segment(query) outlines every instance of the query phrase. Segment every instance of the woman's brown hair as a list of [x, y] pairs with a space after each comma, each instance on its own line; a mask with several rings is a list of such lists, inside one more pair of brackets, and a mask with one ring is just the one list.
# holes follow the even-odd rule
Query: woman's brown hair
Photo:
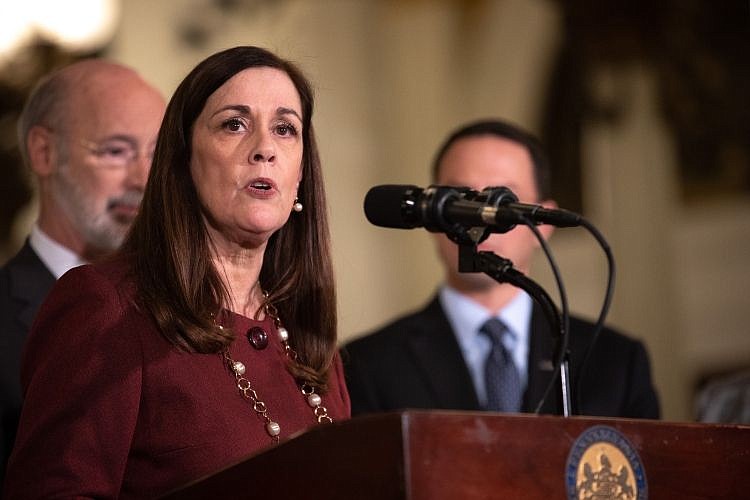
[[210, 95], [234, 75], [245, 69], [255, 67], [271, 67], [286, 72], [295, 86], [302, 104], [303, 140], [302, 177], [297, 194], [305, 211], [292, 214], [287, 223], [272, 236], [267, 244], [260, 276], [260, 284], [269, 294], [267, 301], [274, 305], [290, 335], [290, 344], [299, 356], [299, 362], [288, 365], [292, 374], [324, 391], [336, 345], [336, 306], [325, 193], [320, 161], [312, 127], [313, 97], [311, 87], [301, 72], [291, 63], [262, 48], [241, 46], [219, 52], [199, 63], [180, 84], [170, 101], [160, 130], [152, 166], [140, 211], [122, 248], [123, 255], [133, 263], [138, 305], [153, 316], [162, 334], [176, 346], [188, 352], [210, 353], [221, 352], [234, 338], [232, 331], [218, 329], [212, 318], [228, 301], [228, 292], [212, 262], [211, 245], [201, 214], [201, 208], [190, 172], [192, 127]]

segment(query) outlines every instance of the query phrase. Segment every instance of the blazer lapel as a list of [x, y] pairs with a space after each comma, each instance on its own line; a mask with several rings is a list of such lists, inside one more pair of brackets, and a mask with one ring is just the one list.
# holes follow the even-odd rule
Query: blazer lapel
[[8, 273], [10, 280], [10, 296], [19, 305], [17, 319], [26, 329], [30, 329], [39, 307], [56, 280], [31, 247], [27, 241], [14, 259], [8, 265]]
[[415, 328], [408, 341], [409, 347], [426, 385], [428, 385], [435, 399], [435, 407], [440, 409], [479, 410], [479, 405], [475, 390], [458, 343], [436, 296], [427, 307], [418, 315]]
[[[544, 315], [535, 303], [532, 312], [530, 334], [530, 344], [528, 364], [528, 381], [522, 411], [527, 412], [533, 412], [536, 408], [554, 374], [552, 357], [555, 346], [555, 340], [552, 335], [551, 329]], [[550, 414], [559, 414], [560, 387], [559, 380], [553, 387], [541, 409], [541, 413]]]

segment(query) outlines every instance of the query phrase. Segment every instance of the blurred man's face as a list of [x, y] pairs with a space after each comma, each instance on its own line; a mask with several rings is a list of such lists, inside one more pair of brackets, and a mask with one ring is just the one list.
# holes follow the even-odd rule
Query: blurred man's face
[[[512, 190], [522, 203], [540, 203], [534, 175], [532, 159], [524, 146], [512, 141], [493, 135], [482, 135], [460, 139], [448, 149], [441, 162], [436, 181], [438, 185], [466, 186], [479, 191], [488, 186], [505, 186]], [[524, 226], [518, 226], [508, 233], [491, 235], [478, 248], [482, 251], [491, 251], [500, 256], [510, 259], [516, 268], [524, 273], [528, 272], [533, 253], [539, 245], [531, 230]], [[466, 293], [483, 291], [497, 284], [494, 280], [481, 273], [458, 273], [458, 246], [442, 234], [436, 234], [435, 238], [439, 254], [446, 268], [447, 282], [453, 287]]]
[[165, 104], [160, 94], [130, 71], [117, 71], [95, 75], [84, 82], [78, 82], [68, 104], [69, 115], [63, 130], [56, 132], [60, 154], [58, 167], [51, 182], [53, 195], [71, 226], [88, 247], [101, 251], [113, 250], [120, 245], [136, 214], [142, 197]]

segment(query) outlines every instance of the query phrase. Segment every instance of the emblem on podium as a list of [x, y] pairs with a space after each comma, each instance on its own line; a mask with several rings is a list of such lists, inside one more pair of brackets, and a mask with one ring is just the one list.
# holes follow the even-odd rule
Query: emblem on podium
[[625, 436], [610, 426], [598, 425], [585, 430], [576, 440], [571, 449], [566, 464], [566, 490], [568, 500], [646, 500], [648, 495], [645, 471], [636, 450]]

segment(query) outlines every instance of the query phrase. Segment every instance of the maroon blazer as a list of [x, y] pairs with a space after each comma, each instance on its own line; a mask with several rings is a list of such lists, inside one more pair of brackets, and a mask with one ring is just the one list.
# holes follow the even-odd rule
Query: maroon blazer
[[[59, 280], [39, 312], [24, 353], [20, 378], [26, 395], [16, 442], [8, 467], [4, 493], [7, 498], [93, 497], [102, 498], [151, 498], [231, 464], [272, 445], [263, 423], [240, 393], [220, 354], [190, 354], [179, 351], [160, 334], [151, 318], [133, 306], [134, 287], [121, 266], [110, 264], [103, 266], [84, 266], [70, 271]], [[269, 317], [260, 322], [229, 313], [229, 324], [238, 335], [230, 350], [233, 358], [247, 365], [246, 376], [268, 408], [269, 416], [281, 426], [281, 440], [317, 424], [313, 413], [286, 367], [281, 345]], [[335, 421], [350, 417], [350, 403], [338, 357], [322, 402]], [[270, 333], [268, 346], [262, 350], [253, 349], [243, 334], [252, 326], [260, 326]]]

